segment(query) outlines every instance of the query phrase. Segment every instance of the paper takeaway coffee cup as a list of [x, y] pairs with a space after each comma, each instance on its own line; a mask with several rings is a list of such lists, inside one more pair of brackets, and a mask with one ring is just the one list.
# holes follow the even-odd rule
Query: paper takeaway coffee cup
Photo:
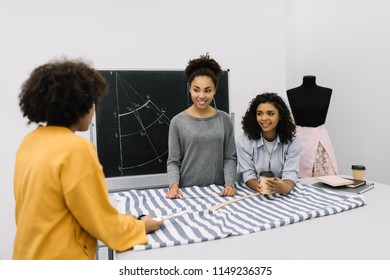
[[261, 188], [261, 193], [264, 194], [270, 194], [272, 193], [269, 187], [268, 181], [274, 178], [275, 175], [274, 174], [272, 171], [261, 171], [259, 175], [260, 175], [259, 179]]
[[351, 170], [352, 168], [352, 175], [353, 179], [364, 180], [365, 176], [365, 171], [366, 169], [364, 165], [352, 165]]

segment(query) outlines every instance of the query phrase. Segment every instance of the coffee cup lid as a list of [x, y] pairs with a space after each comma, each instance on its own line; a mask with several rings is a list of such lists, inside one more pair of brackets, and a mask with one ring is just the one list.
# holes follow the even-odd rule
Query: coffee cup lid
[[352, 165], [352, 168], [350, 169], [357, 170], [365, 170], [366, 169], [364, 165]]
[[273, 177], [275, 176], [273, 172], [271, 171], [261, 171], [259, 175], [262, 177]]

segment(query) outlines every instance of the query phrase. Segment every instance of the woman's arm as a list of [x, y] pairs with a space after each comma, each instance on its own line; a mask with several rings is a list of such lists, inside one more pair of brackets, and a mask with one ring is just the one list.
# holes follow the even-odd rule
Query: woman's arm
[[168, 138], [168, 155], [167, 164], [168, 182], [170, 187], [176, 184], [179, 188], [180, 176], [180, 168], [182, 157], [182, 153], [181, 151], [179, 135], [177, 125], [174, 118], [170, 123]]
[[254, 151], [252, 147], [256, 145], [255, 140], [249, 140], [243, 133], [239, 138], [237, 142], [237, 152], [238, 170], [238, 174], [239, 180], [246, 183], [250, 180], [253, 179], [257, 180], [258, 176], [255, 165], [254, 158]]
[[261, 189], [260, 184], [258, 180], [259, 179], [251, 179], [246, 182], [246, 185], [253, 190], [259, 192], [261, 192]]
[[294, 136], [292, 140], [288, 145], [288, 149], [284, 159], [282, 174], [281, 178], [285, 181], [289, 180], [293, 181], [288, 184], [294, 184], [291, 188], [294, 186], [298, 179], [299, 165], [300, 161], [301, 149], [301, 145], [300, 140], [298, 136]]
[[181, 198], [182, 194], [182, 192], [181, 192], [178, 184], [176, 183], [175, 183], [171, 185], [166, 193], [166, 198], [172, 199]]
[[234, 185], [236, 181], [237, 169], [237, 155], [234, 134], [233, 126], [229, 116], [225, 119], [224, 152], [224, 177], [225, 187], [231, 186], [227, 190], [225, 194], [227, 196], [231, 196], [236, 194], [235, 190]]
[[295, 185], [298, 178], [299, 165], [301, 149], [301, 146], [299, 138], [296, 135], [288, 145], [287, 153], [284, 158], [284, 161], [282, 173], [282, 178], [274, 178], [274, 180], [270, 180], [269, 184], [273, 193], [289, 194]]

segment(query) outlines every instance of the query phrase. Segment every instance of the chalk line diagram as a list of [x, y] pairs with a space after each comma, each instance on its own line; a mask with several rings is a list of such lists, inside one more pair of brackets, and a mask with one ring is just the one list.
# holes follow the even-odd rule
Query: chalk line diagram
[[135, 88], [129, 78], [125, 79], [118, 73], [113, 73], [115, 76], [115, 90], [117, 111], [113, 113], [117, 121], [118, 129], [115, 136], [119, 142], [120, 161], [119, 172], [123, 175], [128, 171], [139, 168], [145, 168], [149, 165], [162, 165], [165, 170], [168, 147], [167, 143], [170, 119], [166, 114], [166, 108], [159, 107], [152, 99], [150, 93], [145, 92], [141, 92]]

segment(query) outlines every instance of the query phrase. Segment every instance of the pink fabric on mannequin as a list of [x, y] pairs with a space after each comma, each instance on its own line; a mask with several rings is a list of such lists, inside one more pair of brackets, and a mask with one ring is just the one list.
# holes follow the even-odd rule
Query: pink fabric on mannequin
[[[322, 125], [317, 127], [306, 127], [296, 126], [297, 133], [301, 141], [302, 148], [300, 161], [300, 165], [299, 176], [302, 178], [309, 177], [313, 177], [313, 167], [316, 159], [316, 155], [320, 142], [329, 157], [327, 158], [331, 161], [324, 164], [331, 165], [336, 175], [338, 172], [336, 158], [330, 138], [325, 125]], [[332, 175], [331, 173], [326, 175]]]

